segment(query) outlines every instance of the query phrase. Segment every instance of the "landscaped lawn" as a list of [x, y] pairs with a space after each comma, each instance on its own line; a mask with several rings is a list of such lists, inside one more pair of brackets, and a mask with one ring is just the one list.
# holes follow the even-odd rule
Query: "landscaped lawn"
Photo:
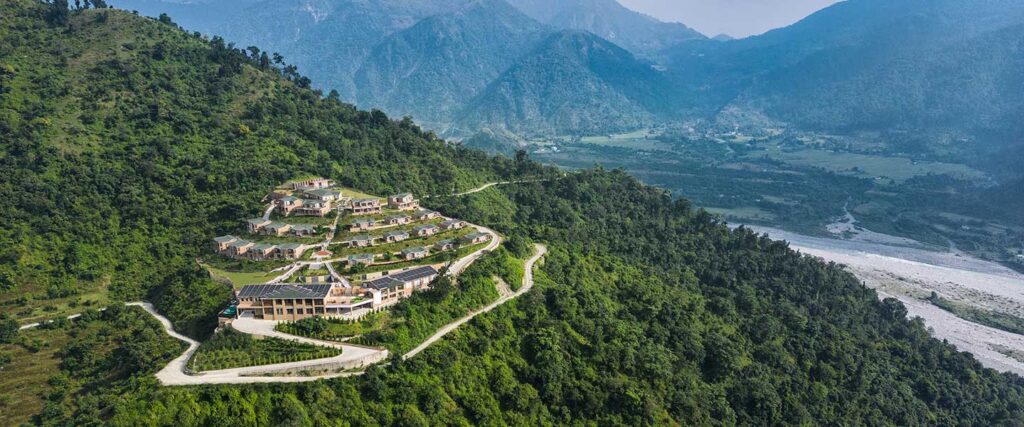
[[346, 187], [339, 187], [342, 193], [342, 197], [363, 198], [381, 198], [378, 196], [370, 195], [370, 194], [362, 192], [358, 190]]
[[342, 349], [319, 346], [277, 338], [269, 337], [257, 339], [250, 335], [238, 332], [230, 328], [226, 328], [201, 344], [189, 363], [189, 367], [196, 371], [203, 371], [291, 362], [332, 357], [342, 354]]
[[264, 271], [252, 272], [244, 272], [228, 271], [217, 268], [207, 264], [201, 264], [211, 275], [214, 280], [224, 281], [229, 282], [235, 289], [245, 285], [266, 283], [284, 272], [268, 272]]

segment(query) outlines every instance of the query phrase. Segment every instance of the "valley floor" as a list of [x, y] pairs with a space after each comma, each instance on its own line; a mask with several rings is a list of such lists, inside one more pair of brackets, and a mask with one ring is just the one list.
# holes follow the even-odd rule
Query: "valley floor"
[[767, 233], [771, 238], [789, 241], [792, 248], [806, 254], [842, 264], [868, 286], [876, 290], [881, 298], [894, 297], [903, 302], [908, 311], [908, 316], [920, 316], [936, 338], [946, 340], [962, 351], [970, 352], [986, 366], [1002, 371], [1024, 375], [1024, 336], [968, 321], [931, 303], [927, 298], [934, 292], [943, 298], [983, 310], [1024, 318], [1024, 275], [1000, 265], [955, 252], [935, 252], [918, 248], [890, 245], [861, 240], [844, 240], [806, 236], [767, 227], [747, 226], [759, 233]]

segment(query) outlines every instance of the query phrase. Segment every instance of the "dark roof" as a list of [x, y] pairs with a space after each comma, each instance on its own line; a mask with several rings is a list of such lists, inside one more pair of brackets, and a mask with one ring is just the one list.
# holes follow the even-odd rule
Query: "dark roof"
[[403, 249], [402, 252], [404, 254], [416, 253], [421, 252], [427, 252], [428, 250], [424, 247], [411, 247], [409, 248]]
[[412, 281], [436, 275], [438, 274], [437, 270], [430, 266], [422, 266], [369, 281], [364, 283], [363, 287], [375, 289], [379, 290], [383, 289], [396, 287], [406, 282]]
[[389, 276], [385, 276], [380, 278], [369, 281], [364, 283], [363, 287], [379, 290], [390, 288], [394, 288], [399, 286], [404, 283]]
[[260, 285], [246, 285], [239, 291], [238, 298], [270, 298], [293, 299], [316, 298], [325, 298], [329, 293], [332, 286], [327, 284], [313, 285], [264, 284]]
[[438, 272], [433, 266], [421, 266], [423, 267], [418, 267], [398, 273], [392, 274], [388, 276], [404, 282], [420, 279], [438, 274]]

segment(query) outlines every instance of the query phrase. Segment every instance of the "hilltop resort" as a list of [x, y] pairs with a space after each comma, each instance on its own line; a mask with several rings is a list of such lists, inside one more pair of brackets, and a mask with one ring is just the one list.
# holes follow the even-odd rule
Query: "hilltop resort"
[[295, 321], [312, 317], [329, 317], [356, 320], [370, 313], [386, 309], [418, 291], [424, 290], [459, 257], [486, 244], [495, 236], [460, 219], [446, 217], [438, 212], [422, 208], [418, 199], [411, 192], [379, 197], [340, 187], [332, 180], [316, 177], [287, 182], [267, 194], [262, 215], [240, 221], [236, 231], [212, 239], [212, 250], [218, 257], [240, 261], [249, 266], [268, 264], [266, 274], [222, 274], [233, 287], [235, 301], [221, 313], [220, 322], [224, 327], [240, 317], [276, 321]]

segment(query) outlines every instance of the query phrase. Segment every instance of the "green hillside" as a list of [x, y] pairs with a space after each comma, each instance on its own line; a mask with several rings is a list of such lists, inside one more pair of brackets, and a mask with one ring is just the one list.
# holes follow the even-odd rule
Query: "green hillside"
[[[3, 321], [0, 337], [0, 420], [41, 425], [569, 425], [1018, 425], [1024, 422], [1024, 379], [983, 368], [973, 357], [937, 340], [894, 299], [881, 300], [849, 274], [742, 229], [732, 231], [713, 216], [619, 172], [596, 169], [546, 181], [499, 186], [462, 198], [431, 198], [429, 207], [497, 229], [521, 250], [530, 240], [547, 244], [551, 251], [537, 272], [537, 286], [521, 298], [474, 319], [416, 357], [371, 367], [365, 375], [300, 384], [160, 387], [151, 374], [175, 355], [174, 344], [137, 308], [90, 311], [83, 318], [14, 335]], [[555, 173], [526, 159], [506, 160], [451, 146], [409, 123], [358, 110], [309, 89], [307, 79], [260, 63], [261, 56], [187, 34], [170, 24], [111, 10], [72, 11], [66, 23], [34, 0], [11, 0], [0, 5], [1, 130], [12, 138], [0, 145], [0, 189], [7, 203], [1, 208], [5, 313], [27, 317], [57, 303], [70, 304], [88, 291], [116, 299], [148, 298], [193, 336], [204, 337], [213, 327], [206, 322], [227, 299], [227, 289], [203, 276], [194, 262], [213, 234], [238, 229], [238, 221], [259, 209], [256, 200], [273, 185], [298, 174], [320, 174], [366, 190], [385, 194], [398, 189], [436, 195], [494, 180]], [[477, 269], [471, 285], [441, 286], [402, 301], [392, 312], [406, 319], [393, 330], [395, 341], [423, 335], [430, 313], [464, 314], [489, 277]]]
[[239, 230], [240, 220], [260, 211], [259, 200], [273, 186], [297, 175], [316, 174], [333, 177], [345, 185], [385, 194], [398, 189], [424, 194], [441, 193], [482, 183], [503, 173], [504, 164], [479, 153], [453, 148], [407, 122], [394, 122], [379, 112], [367, 113], [303, 88], [309, 80], [270, 68], [217, 38], [208, 43], [170, 25], [120, 12], [90, 10], [73, 14], [66, 30], [48, 27], [39, 8], [27, 8], [22, 0], [4, 7], [0, 56], [3, 92], [0, 126], [10, 138], [0, 148], [0, 192], [6, 200], [0, 216], [1, 278], [0, 310], [26, 322], [74, 311], [74, 305], [148, 297], [163, 301], [161, 290], [188, 283], [164, 308], [180, 303], [183, 311], [204, 310], [203, 317], [228, 297], [226, 291], [203, 279], [194, 261], [212, 236]]

